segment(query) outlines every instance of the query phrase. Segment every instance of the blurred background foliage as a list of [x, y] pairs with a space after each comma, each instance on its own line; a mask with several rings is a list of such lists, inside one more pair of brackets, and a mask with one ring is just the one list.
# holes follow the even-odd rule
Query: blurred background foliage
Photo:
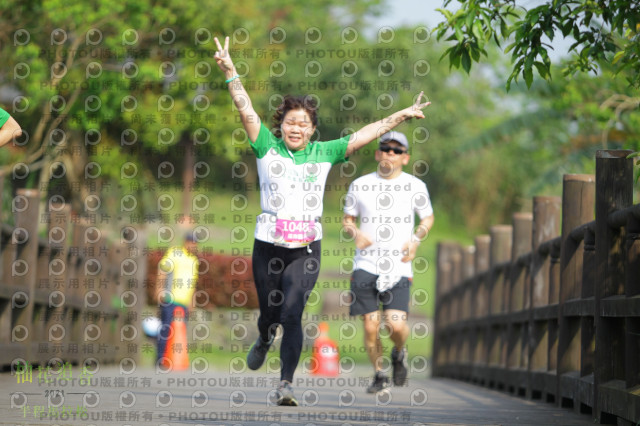
[[[176, 194], [174, 217], [184, 218], [191, 214], [192, 200], [198, 193], [227, 197], [243, 193], [253, 204], [257, 199], [254, 161], [213, 55], [216, 49], [212, 37], [232, 37], [231, 51], [255, 107], [267, 124], [282, 94], [313, 94], [321, 103], [317, 138], [324, 140], [338, 137], [410, 104], [422, 89], [432, 103], [425, 118], [397, 128], [410, 136], [412, 162], [406, 171], [418, 173], [427, 183], [436, 207], [436, 217], [469, 238], [497, 222], [509, 222], [512, 212], [529, 209], [532, 195], [559, 195], [563, 173], [593, 173], [594, 151], [605, 148], [640, 149], [640, 118], [637, 93], [628, 86], [625, 71], [611, 71], [606, 62], [598, 63], [598, 74], [581, 74], [568, 79], [552, 66], [550, 82], [534, 80], [530, 88], [514, 83], [507, 94], [503, 84], [510, 71], [509, 61], [487, 43], [488, 59], [462, 74], [440, 58], [450, 45], [436, 41], [427, 25], [414, 28], [394, 27], [373, 35], [366, 18], [385, 13], [382, 0], [357, 0], [346, 3], [333, 0], [310, 0], [302, 6], [290, 0], [172, 2], [151, 0], [83, 2], [1, 0], [0, 33], [0, 102], [22, 124], [26, 134], [13, 146], [0, 151], [1, 172], [16, 187], [39, 187], [45, 198], [57, 193], [81, 213], [86, 211], [85, 200], [90, 194], [101, 194], [105, 200], [98, 211], [118, 226], [118, 220], [153, 225], [159, 222], [158, 197], [165, 192]], [[375, 169], [372, 148], [366, 148], [352, 157], [348, 166], [333, 169], [325, 199], [328, 211], [339, 215], [341, 199], [351, 179]], [[136, 198], [135, 211], [124, 218], [120, 201], [129, 194]]]

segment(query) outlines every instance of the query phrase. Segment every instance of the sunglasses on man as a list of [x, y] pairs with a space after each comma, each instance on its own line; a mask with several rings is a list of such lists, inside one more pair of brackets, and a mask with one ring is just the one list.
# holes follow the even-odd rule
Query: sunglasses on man
[[388, 153], [392, 151], [394, 154], [398, 155], [407, 153], [407, 151], [403, 149], [398, 147], [384, 146], [380, 146], [379, 149], [381, 152]]

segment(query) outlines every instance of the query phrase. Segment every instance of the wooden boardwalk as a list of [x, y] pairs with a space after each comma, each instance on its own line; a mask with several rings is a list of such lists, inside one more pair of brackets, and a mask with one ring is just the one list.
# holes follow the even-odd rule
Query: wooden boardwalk
[[38, 372], [34, 370], [31, 382], [17, 383], [18, 377], [9, 373], [0, 374], [0, 423], [16, 425], [49, 424], [172, 425], [195, 424], [260, 425], [411, 425], [436, 424], [497, 425], [593, 425], [591, 418], [551, 404], [514, 397], [507, 394], [448, 379], [429, 379], [423, 374], [410, 378], [408, 387], [393, 387], [389, 394], [375, 396], [363, 392], [371, 374], [367, 368], [336, 378], [323, 378], [299, 374], [294, 384], [300, 407], [281, 407], [274, 405], [271, 399], [278, 374], [206, 372], [159, 373], [150, 368], [138, 368], [129, 374], [111, 365], [82, 377], [75, 367], [51, 376], [49, 383], [38, 381]]

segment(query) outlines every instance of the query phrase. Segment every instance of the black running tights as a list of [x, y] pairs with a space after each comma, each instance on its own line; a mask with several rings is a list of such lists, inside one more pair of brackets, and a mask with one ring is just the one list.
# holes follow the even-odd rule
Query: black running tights
[[308, 247], [289, 249], [255, 239], [252, 260], [252, 266], [255, 284], [259, 301], [260, 313], [258, 321], [258, 327], [262, 340], [267, 341], [275, 334], [278, 323], [283, 326], [283, 334], [280, 351], [281, 365], [281, 380], [293, 381], [294, 372], [298, 364], [303, 343], [302, 318], [303, 311], [310, 294], [314, 287], [318, 277], [320, 268], [321, 246], [320, 241], [314, 241]]

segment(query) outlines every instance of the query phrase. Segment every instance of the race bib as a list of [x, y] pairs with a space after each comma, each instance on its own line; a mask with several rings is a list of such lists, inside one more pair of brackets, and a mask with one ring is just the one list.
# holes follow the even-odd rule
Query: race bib
[[274, 236], [274, 242], [275, 244], [291, 248], [306, 246], [315, 240], [317, 233], [314, 220], [297, 220], [278, 216], [276, 220]]

